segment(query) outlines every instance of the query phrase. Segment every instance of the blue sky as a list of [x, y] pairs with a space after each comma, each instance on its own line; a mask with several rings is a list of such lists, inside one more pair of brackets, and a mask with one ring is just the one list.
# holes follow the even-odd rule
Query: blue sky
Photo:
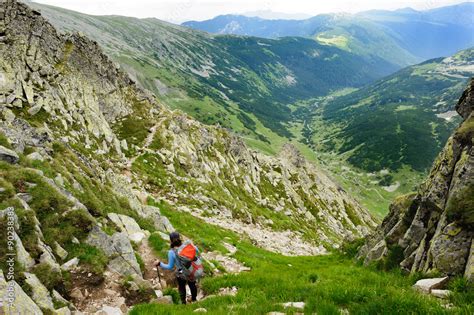
[[208, 19], [220, 14], [241, 13], [260, 11], [270, 11], [288, 14], [294, 14], [312, 16], [322, 13], [341, 12], [354, 13], [371, 9], [387, 9], [391, 10], [400, 8], [409, 7], [419, 10], [425, 10], [447, 5], [470, 1], [448, 0], [422, 0], [400, 1], [378, 0], [360, 0], [356, 1], [340, 0], [323, 1], [311, 0], [195, 0], [68, 0], [33, 0], [36, 2], [53, 5], [90, 14], [103, 15], [112, 14], [139, 17], [153, 17], [177, 23], [189, 20], [201, 20]]

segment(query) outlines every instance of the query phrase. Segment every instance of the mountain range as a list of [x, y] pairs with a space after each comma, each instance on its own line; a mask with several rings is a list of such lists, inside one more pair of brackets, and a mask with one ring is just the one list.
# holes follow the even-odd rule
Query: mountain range
[[460, 50], [474, 45], [474, 3], [467, 2], [456, 5], [420, 11], [408, 8], [392, 11], [376, 10], [363, 12], [356, 14], [323, 14], [303, 20], [268, 20], [256, 17], [249, 17], [237, 15], [222, 15], [206, 21], [190, 21], [182, 25], [216, 34], [231, 34], [272, 38], [291, 36], [298, 36], [316, 39], [318, 42], [338, 47], [355, 53], [365, 54], [370, 53], [404, 66], [432, 58], [451, 55]]

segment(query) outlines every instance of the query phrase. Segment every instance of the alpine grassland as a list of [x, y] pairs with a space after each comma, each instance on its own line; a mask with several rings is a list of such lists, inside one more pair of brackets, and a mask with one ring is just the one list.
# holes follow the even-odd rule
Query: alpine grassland
[[[216, 250], [226, 253], [223, 241], [236, 246], [238, 250], [233, 257], [250, 267], [251, 271], [238, 274], [225, 274], [218, 276], [206, 276], [199, 285], [208, 297], [196, 303], [185, 305], [142, 304], [134, 307], [130, 314], [134, 315], [153, 314], [189, 314], [200, 308], [205, 308], [208, 314], [265, 314], [271, 312], [284, 312], [288, 314], [304, 313], [309, 314], [340, 314], [346, 312], [353, 314], [469, 314], [473, 312], [472, 287], [458, 279], [450, 285], [455, 291], [450, 300], [443, 302], [438, 299], [418, 293], [412, 287], [415, 281], [425, 275], [406, 276], [397, 268], [389, 269], [391, 264], [364, 266], [353, 257], [360, 241], [327, 255], [308, 257], [289, 257], [267, 251], [252, 245], [250, 241], [234, 233], [207, 223], [189, 214], [176, 211], [170, 205], [162, 203], [159, 208], [170, 220], [174, 227], [185, 235], [191, 235], [196, 245], [206, 251]], [[235, 287], [239, 290], [235, 296], [219, 296], [219, 289]], [[305, 302], [304, 309], [286, 308], [282, 304], [288, 302]], [[163, 241], [154, 239], [153, 246], [163, 255]], [[455, 303], [449, 308], [444, 307], [442, 303]]]

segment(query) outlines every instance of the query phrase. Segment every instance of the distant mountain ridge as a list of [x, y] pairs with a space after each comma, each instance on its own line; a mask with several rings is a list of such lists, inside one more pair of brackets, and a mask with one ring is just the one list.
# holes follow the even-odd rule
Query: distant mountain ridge
[[[460, 50], [474, 45], [474, 3], [467, 2], [456, 5], [421, 11], [417, 11], [409, 8], [392, 11], [378, 10], [367, 11], [352, 15], [348, 14], [323, 14], [303, 20], [267, 20], [256, 17], [248, 17], [236, 15], [228, 15], [218, 16], [213, 19], [199, 22], [191, 21], [183, 23], [183, 25], [196, 29], [218, 34], [230, 34], [254, 36], [273, 38], [288, 36], [298, 36], [315, 38], [321, 42], [341, 47], [352, 41], [357, 41], [374, 44], [373, 40], [365, 38], [372, 32], [380, 33], [384, 36], [377, 39], [382, 43], [378, 46], [381, 50], [388, 44], [397, 46], [396, 51], [392, 52], [392, 56], [404, 55], [413, 57], [406, 59], [405, 65], [436, 57], [451, 55]], [[347, 25], [352, 26], [348, 31]]]

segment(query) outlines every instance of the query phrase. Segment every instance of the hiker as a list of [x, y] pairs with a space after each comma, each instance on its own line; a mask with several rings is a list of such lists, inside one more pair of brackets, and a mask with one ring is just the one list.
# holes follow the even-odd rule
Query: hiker
[[170, 242], [170, 249], [168, 253], [168, 264], [165, 264], [159, 261], [155, 262], [157, 266], [167, 270], [172, 270], [176, 265], [176, 276], [178, 283], [180, 296], [182, 304], [186, 304], [186, 284], [189, 286], [192, 298], [192, 302], [196, 302], [197, 292], [196, 281], [202, 276], [203, 272], [202, 264], [198, 256], [198, 248], [189, 241], [183, 243], [178, 232], [173, 232], [169, 234]]

